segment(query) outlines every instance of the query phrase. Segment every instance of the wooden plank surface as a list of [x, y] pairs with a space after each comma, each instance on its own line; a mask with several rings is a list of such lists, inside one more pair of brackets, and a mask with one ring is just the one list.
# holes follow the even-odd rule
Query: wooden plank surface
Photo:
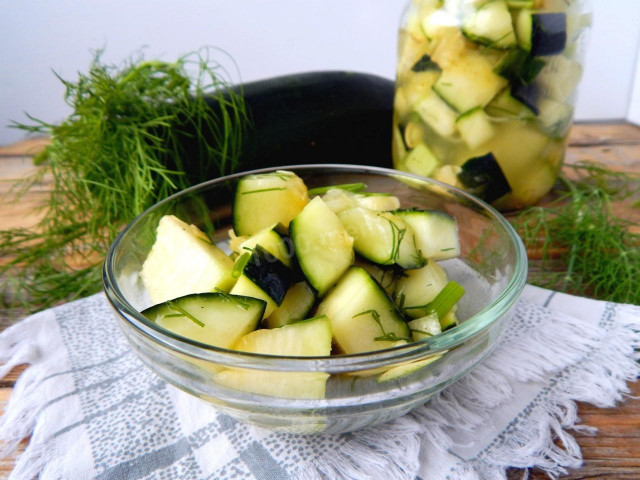
[[[584, 424], [598, 427], [598, 433], [594, 436], [576, 434], [584, 459], [583, 467], [570, 473], [563, 478], [568, 480], [589, 479], [640, 479], [640, 381], [630, 385], [632, 390], [629, 398], [614, 408], [601, 409], [585, 404], [579, 404], [579, 414]], [[582, 160], [596, 160], [615, 170], [632, 170], [640, 172], [640, 127], [624, 123], [592, 123], [575, 125], [571, 132], [567, 162]], [[20, 177], [33, 170], [32, 156], [46, 145], [47, 139], [33, 139], [0, 148], [0, 197], [11, 185], [1, 180]], [[45, 200], [51, 181], [46, 179], [16, 205], [0, 204], [0, 228], [8, 228], [33, 225], [40, 216], [36, 209]], [[14, 384], [24, 367], [18, 367], [0, 381], [0, 412], [4, 409]], [[15, 458], [25, 447], [28, 441], [23, 441], [14, 456], [0, 460], [0, 479], [7, 478], [13, 467]], [[640, 226], [640, 209], [622, 205], [614, 205], [618, 212], [622, 212]], [[13, 321], [7, 313], [0, 311], [0, 332]], [[513, 470], [509, 472], [509, 480], [522, 479], [524, 471]], [[548, 477], [540, 472], [531, 471], [529, 479], [540, 480]], [[532, 269], [536, 268], [535, 257], [531, 262]]]

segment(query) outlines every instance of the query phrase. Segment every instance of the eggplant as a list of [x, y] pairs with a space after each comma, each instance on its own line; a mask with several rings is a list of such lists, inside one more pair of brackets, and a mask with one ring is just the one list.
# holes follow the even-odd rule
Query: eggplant
[[464, 186], [469, 192], [490, 203], [506, 194], [510, 192], [511, 188], [500, 166], [491, 152], [485, 155], [468, 159], [462, 166], [462, 170], [458, 174], [458, 178]]

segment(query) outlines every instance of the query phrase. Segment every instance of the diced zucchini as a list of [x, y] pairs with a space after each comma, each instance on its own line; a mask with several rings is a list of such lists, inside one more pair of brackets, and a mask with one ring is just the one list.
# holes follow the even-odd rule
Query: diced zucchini
[[366, 352], [389, 348], [406, 342], [410, 337], [409, 329], [401, 315], [385, 292], [378, 284], [363, 268], [353, 266], [349, 269], [318, 307], [318, 315], [327, 315], [331, 322], [334, 343], [343, 353], [350, 354]]
[[353, 245], [354, 240], [348, 233], [334, 212], [324, 203], [320, 197], [315, 197], [292, 221], [290, 227], [291, 236], [298, 261], [303, 272], [308, 281], [318, 292], [319, 296], [323, 296], [326, 292], [342, 275], [352, 263], [354, 258]]
[[406, 171], [427, 177], [439, 166], [438, 160], [425, 143], [421, 143], [408, 152], [407, 156], [404, 160], [404, 166]]
[[[283, 302], [284, 297], [292, 282], [292, 273], [289, 268], [259, 245], [255, 245], [248, 259], [242, 266], [241, 274], [231, 291], [232, 294], [250, 296], [264, 300], [267, 304], [264, 315], [266, 317], [270, 315], [275, 308]], [[237, 262], [244, 262], [242, 255]]]
[[417, 268], [424, 265], [425, 261], [416, 248], [416, 239], [412, 229], [400, 218], [389, 212], [378, 212], [360, 207], [340, 211], [338, 217], [348, 232], [354, 239], [353, 247], [356, 252], [368, 260], [381, 265], [391, 265], [396, 264], [404, 268]]
[[519, 48], [516, 48], [509, 51], [503, 56], [494, 69], [495, 72], [510, 81], [527, 85], [533, 82], [545, 65], [545, 61], [539, 58], [531, 56], [529, 53]]
[[541, 72], [536, 83], [540, 90], [540, 95], [554, 100], [558, 102], [566, 102], [575, 90], [582, 76], [583, 71], [582, 67], [578, 62], [560, 55], [549, 59], [545, 67]]
[[436, 313], [433, 313], [428, 315], [414, 319], [408, 322], [409, 327], [414, 341], [417, 341], [437, 335], [442, 332], [440, 322]]
[[415, 116], [419, 118], [414, 121], [410, 120], [405, 126], [404, 131], [404, 143], [408, 149], [413, 149], [424, 141], [425, 134], [425, 130], [424, 125], [418, 115]]
[[390, 195], [380, 194], [360, 195], [356, 194], [356, 199], [359, 206], [376, 211], [391, 211], [400, 207], [400, 202], [397, 197]]
[[523, 9], [516, 15], [516, 31], [518, 42], [521, 48], [529, 52], [534, 56], [542, 56], [559, 54], [565, 49], [567, 38], [567, 25], [566, 14], [563, 12], [533, 13], [531, 10]]
[[244, 252], [249, 252], [258, 244], [268, 252], [279, 260], [289, 268], [291, 265], [291, 260], [293, 253], [287, 246], [282, 237], [276, 230], [276, 225], [271, 225], [246, 239], [229, 247], [241, 256]]
[[413, 105], [420, 101], [420, 99], [430, 92], [432, 87], [438, 79], [440, 72], [433, 70], [426, 71], [413, 73], [413, 72], [407, 74], [406, 80], [402, 86], [402, 91], [408, 104]]
[[554, 138], [563, 138], [568, 132], [571, 122], [573, 114], [573, 108], [569, 105], [547, 98], [540, 100], [539, 105], [540, 112], [538, 116], [538, 120], [541, 126], [542, 130]]
[[485, 111], [490, 117], [502, 118], [506, 117], [511, 118], [517, 118], [527, 120], [535, 119], [535, 113], [523, 103], [517, 100], [511, 95], [510, 88], [506, 88], [501, 92], [489, 103], [485, 109]]
[[402, 219], [413, 229], [417, 246], [422, 255], [428, 259], [441, 260], [456, 257], [460, 255], [460, 247], [458, 233], [458, 227], [456, 219], [444, 212], [435, 210], [405, 209], [395, 211], [394, 214]]
[[266, 328], [276, 328], [285, 325], [297, 322], [305, 318], [312, 308], [316, 298], [316, 294], [306, 281], [303, 281], [293, 284], [286, 293], [281, 305], [274, 310], [263, 322]]
[[[306, 320], [277, 328], [256, 330], [241, 338], [235, 345], [236, 350], [259, 354], [301, 357], [314, 356], [329, 356], [331, 351], [331, 324], [325, 315]], [[214, 380], [227, 387], [263, 395], [299, 399], [324, 399], [326, 383], [329, 374], [322, 372], [275, 372], [271, 370], [263, 370], [234, 368], [224, 370], [215, 375]]]
[[430, 91], [420, 102], [415, 105], [415, 110], [428, 125], [441, 136], [446, 137], [452, 136], [456, 131], [455, 121], [457, 117], [456, 112], [444, 101], [434, 91]]
[[490, 153], [483, 156], [471, 158], [462, 165], [462, 169], [458, 177], [467, 190], [482, 199], [490, 203], [511, 191], [511, 188], [500, 166], [492, 154]]
[[142, 266], [140, 276], [152, 302], [159, 303], [178, 297], [193, 293], [210, 292], [216, 289], [227, 291], [236, 283], [232, 273], [234, 262], [201, 231], [195, 225], [189, 225], [172, 215], [166, 215], [160, 219], [156, 232], [156, 239]]
[[463, 18], [461, 30], [466, 37], [475, 42], [493, 48], [499, 48], [501, 49], [510, 48], [516, 45], [516, 37], [513, 28], [511, 15], [506, 3], [502, 0], [493, 0], [479, 6], [476, 10], [468, 14]]
[[447, 275], [443, 268], [434, 261], [429, 261], [427, 265], [419, 269], [405, 271], [406, 276], [399, 278], [396, 284], [396, 290], [394, 295], [396, 304], [403, 311], [412, 318], [419, 318], [428, 313], [424, 309], [438, 294], [445, 286], [448, 281]]
[[454, 309], [445, 315], [440, 321], [440, 327], [442, 331], [445, 331], [456, 326], [459, 323]]
[[435, 11], [430, 15], [423, 17], [420, 25], [425, 36], [431, 40], [437, 40], [453, 32], [458, 32], [459, 22], [455, 15], [444, 9], [440, 9]]
[[289, 223], [304, 207], [308, 202], [307, 188], [302, 180], [292, 172], [286, 171], [277, 171], [272, 173], [251, 175], [245, 176], [238, 182], [233, 211], [234, 230], [237, 235], [252, 235], [271, 225], [279, 223], [287, 227]]
[[470, 149], [474, 149], [480, 146], [494, 136], [495, 131], [487, 115], [481, 107], [477, 107], [460, 115], [456, 121], [457, 128], [462, 138]]
[[461, 170], [461, 167], [458, 165], [443, 165], [432, 175], [435, 180], [451, 185], [458, 188], [464, 188], [458, 178], [458, 174]]
[[488, 59], [479, 53], [469, 52], [464, 61], [453, 65], [443, 71], [441, 75], [433, 87], [434, 91], [449, 105], [461, 113], [468, 111], [478, 106], [483, 107], [489, 103], [502, 88], [506, 86], [507, 80], [495, 73], [492, 65]]
[[256, 298], [219, 293], [200, 293], [181, 297], [151, 307], [141, 312], [148, 319], [169, 331], [198, 342], [223, 348], [230, 348], [244, 335], [256, 329], [263, 315], [266, 306], [265, 302]]

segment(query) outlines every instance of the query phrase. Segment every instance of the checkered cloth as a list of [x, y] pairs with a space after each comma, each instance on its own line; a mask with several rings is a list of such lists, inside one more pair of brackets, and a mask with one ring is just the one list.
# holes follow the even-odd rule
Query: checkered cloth
[[18, 460], [10, 479], [146, 479], [419, 479], [505, 479], [505, 468], [538, 466], [555, 475], [580, 465], [580, 450], [568, 431], [580, 428], [574, 401], [580, 400], [607, 407], [622, 399], [627, 382], [640, 376], [636, 350], [640, 345], [640, 307], [592, 301], [528, 286], [517, 305], [510, 329], [491, 357], [465, 377], [411, 413], [386, 424], [345, 435], [304, 436], [270, 432], [241, 423], [165, 383], [140, 363], [123, 337], [103, 293], [33, 315], [0, 334], [0, 377], [21, 362], [32, 364], [19, 379], [0, 424], [0, 433], [5, 455], [11, 453], [23, 438], [32, 435], [28, 446]]

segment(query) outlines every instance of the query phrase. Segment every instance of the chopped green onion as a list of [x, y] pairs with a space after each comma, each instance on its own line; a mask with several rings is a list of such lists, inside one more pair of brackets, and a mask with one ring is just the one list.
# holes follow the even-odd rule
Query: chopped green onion
[[319, 187], [313, 188], [307, 191], [309, 195], [322, 195], [326, 193], [331, 189], [338, 189], [345, 190], [350, 192], [357, 193], [362, 191], [367, 188], [367, 185], [363, 183], [354, 183], [350, 184], [345, 184], [329, 186]]
[[244, 252], [239, 258], [236, 262], [233, 268], [232, 273], [232, 278], [239, 278], [243, 271], [250, 258], [251, 254], [248, 252]]

